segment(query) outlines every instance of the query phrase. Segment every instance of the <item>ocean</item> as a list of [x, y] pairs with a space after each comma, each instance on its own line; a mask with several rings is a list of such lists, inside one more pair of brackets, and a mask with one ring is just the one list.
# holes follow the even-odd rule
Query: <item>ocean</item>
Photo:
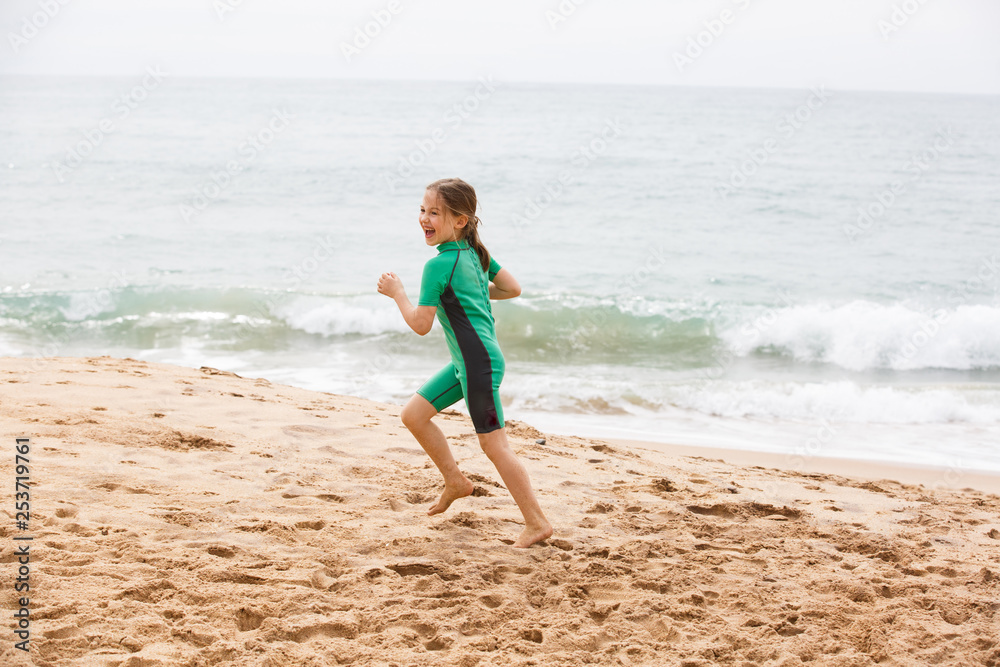
[[439, 326], [423, 338], [408, 330], [393, 303], [374, 288], [381, 272], [395, 271], [415, 301], [423, 263], [436, 252], [423, 242], [416, 215], [426, 183], [457, 175], [478, 189], [485, 245], [522, 283], [522, 297], [494, 304], [498, 335], [508, 366], [501, 390], [506, 416], [550, 432], [648, 440], [785, 453], [791, 468], [813, 457], [840, 457], [941, 467], [959, 487], [962, 472], [1000, 470], [1000, 97], [829, 91], [826, 86], [781, 90], [520, 84], [484, 77], [468, 83], [181, 79], [152, 66], [130, 78], [0, 78], [0, 355], [38, 357], [108, 355], [197, 367], [205, 365], [297, 386], [401, 404], [449, 358]]

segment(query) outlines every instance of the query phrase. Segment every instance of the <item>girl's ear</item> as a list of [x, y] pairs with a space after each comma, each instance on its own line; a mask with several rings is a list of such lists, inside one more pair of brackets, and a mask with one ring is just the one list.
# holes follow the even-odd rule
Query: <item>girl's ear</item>
[[460, 215], [456, 220], [454, 224], [455, 228], [462, 229], [468, 224], [469, 218], [467, 215]]

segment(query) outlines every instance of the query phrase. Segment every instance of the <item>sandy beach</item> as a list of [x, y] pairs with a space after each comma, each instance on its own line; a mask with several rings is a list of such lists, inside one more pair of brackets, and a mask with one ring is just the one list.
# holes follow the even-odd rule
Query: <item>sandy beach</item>
[[[1000, 484], [995, 477], [962, 472], [813, 459], [793, 465], [784, 457], [550, 435], [510, 419], [507, 431], [557, 532], [551, 540], [522, 551], [509, 546], [520, 530], [520, 514], [477, 442], [468, 418], [452, 410], [437, 418], [477, 491], [438, 517], [424, 516], [441, 489], [438, 472], [399, 421], [399, 406], [284, 386], [221, 371], [103, 358], [0, 358], [0, 414], [4, 441], [3, 608], [16, 609], [14, 536], [31, 535], [30, 655], [16, 649], [10, 629], [0, 650], [0, 664], [69, 667], [412, 665], [497, 665], [752, 666], [1000, 665]], [[16, 437], [30, 437], [31, 515], [27, 531], [14, 527], [14, 446]]]

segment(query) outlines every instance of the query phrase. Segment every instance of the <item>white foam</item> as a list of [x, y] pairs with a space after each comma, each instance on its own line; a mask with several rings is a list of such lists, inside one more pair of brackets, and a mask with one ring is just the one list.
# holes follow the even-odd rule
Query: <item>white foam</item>
[[876, 386], [864, 387], [849, 381], [821, 383], [770, 383], [762, 381], [716, 383], [682, 393], [675, 398], [674, 405], [716, 416], [842, 421], [848, 422], [912, 424], [962, 422], [985, 423], [1000, 423], [1000, 391], [986, 388], [961, 390], [941, 388], [922, 388], [906, 389], [898, 387]]
[[383, 296], [367, 296], [326, 298], [319, 296], [297, 296], [288, 303], [277, 307], [272, 314], [282, 319], [291, 327], [313, 334], [327, 335], [368, 334], [368, 335], [410, 331], [393, 301]]
[[110, 312], [115, 309], [116, 303], [113, 293], [108, 290], [69, 292], [69, 303], [64, 307], [58, 307], [66, 321], [75, 322], [87, 320], [106, 312]]
[[24, 353], [20, 348], [15, 347], [0, 337], [0, 356], [7, 356], [11, 357], [20, 356]]
[[1000, 390], [988, 385], [962, 385], [906, 388], [897, 386], [865, 386], [849, 381], [814, 383], [764, 381], [700, 381], [692, 383], [667, 383], [636, 374], [630, 381], [601, 377], [594, 374], [587, 378], [562, 378], [544, 374], [506, 377], [500, 391], [514, 406], [525, 409], [579, 414], [651, 416], [666, 413], [675, 408], [719, 417], [818, 421], [822, 420], [863, 423], [916, 424], [963, 422], [983, 424], [1000, 423]]
[[811, 459], [827, 457], [932, 466], [942, 469], [941, 477], [933, 484], [956, 488], [965, 486], [963, 479], [966, 472], [1000, 471], [1000, 452], [995, 445], [1000, 439], [1000, 425], [986, 427], [957, 423], [913, 426], [816, 422], [772, 421], [720, 418], [678, 411], [649, 417], [625, 416], [571, 415], [543, 411], [509, 410], [507, 416], [530, 423], [543, 431], [573, 435], [632, 439], [709, 448], [728, 448], [784, 454], [788, 457], [781, 467], [794, 469]]
[[865, 301], [854, 301], [840, 306], [816, 304], [785, 307], [764, 312], [757, 317], [724, 329], [718, 333], [735, 355], [745, 356], [755, 351], [774, 349], [793, 356], [796, 360], [826, 362], [851, 370], [881, 369], [906, 370], [937, 368], [964, 370], [1000, 367], [1000, 308], [983, 305], [961, 305], [956, 308], [931, 311], [918, 310], [902, 304], [883, 305]]

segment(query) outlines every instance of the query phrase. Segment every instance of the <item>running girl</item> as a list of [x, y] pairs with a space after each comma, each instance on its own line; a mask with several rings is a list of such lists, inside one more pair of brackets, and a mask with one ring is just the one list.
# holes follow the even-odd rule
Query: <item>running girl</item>
[[549, 537], [553, 532], [534, 495], [527, 472], [508, 444], [498, 390], [506, 367], [496, 337], [490, 299], [509, 299], [521, 294], [517, 280], [492, 257], [478, 238], [477, 198], [473, 187], [458, 178], [437, 180], [426, 188], [418, 219], [428, 245], [438, 247], [438, 254], [424, 266], [418, 306], [412, 306], [398, 277], [390, 271], [381, 275], [377, 291], [394, 299], [406, 323], [420, 336], [429, 333], [436, 315], [444, 330], [452, 362], [422, 385], [401, 411], [402, 421], [432, 459], [444, 478], [445, 488], [439, 500], [428, 510], [428, 516], [444, 512], [453, 501], [471, 494], [474, 486], [459, 470], [442, 430], [430, 420], [440, 411], [464, 397], [482, 448], [495, 466], [522, 513], [526, 526], [513, 546], [524, 548]]

